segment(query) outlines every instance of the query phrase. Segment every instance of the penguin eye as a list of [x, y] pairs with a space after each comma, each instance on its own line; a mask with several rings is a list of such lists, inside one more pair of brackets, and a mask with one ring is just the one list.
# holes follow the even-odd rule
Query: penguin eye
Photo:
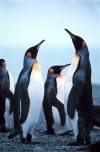
[[32, 58], [32, 56], [31, 52], [28, 52], [26, 55], [27, 57]]
[[50, 73], [54, 73], [54, 71], [51, 67], [49, 70]]
[[4, 62], [2, 62], [2, 66], [5, 68], [6, 67], [6, 63]]

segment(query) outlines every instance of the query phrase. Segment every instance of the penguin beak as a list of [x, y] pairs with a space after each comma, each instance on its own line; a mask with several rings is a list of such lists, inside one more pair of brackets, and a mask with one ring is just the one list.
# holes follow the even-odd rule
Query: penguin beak
[[59, 69], [62, 70], [66, 67], [72, 64], [67, 64], [63, 66]]
[[41, 45], [45, 40], [43, 40], [38, 44], [37, 45], [37, 49], [39, 49]]
[[67, 30], [67, 32], [71, 37], [74, 41], [75, 39], [75, 35], [70, 32], [69, 30], [65, 29], [66, 32]]

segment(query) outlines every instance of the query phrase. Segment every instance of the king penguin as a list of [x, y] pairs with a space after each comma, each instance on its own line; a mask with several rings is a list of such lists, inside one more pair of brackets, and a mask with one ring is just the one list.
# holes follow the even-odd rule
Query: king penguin
[[33, 47], [29, 48], [26, 52], [24, 58], [23, 68], [20, 73], [19, 75], [15, 89], [14, 98], [14, 127], [10, 133], [9, 137], [7, 138], [11, 138], [17, 135], [19, 130], [21, 143], [31, 143], [33, 131], [35, 126], [37, 123], [39, 119], [39, 115], [40, 113], [44, 95], [44, 85], [41, 72], [41, 68], [39, 63], [36, 59], [38, 51], [40, 46], [45, 40], [42, 40], [41, 42]]
[[14, 84], [13, 79], [11, 74], [6, 68], [6, 63], [4, 59], [0, 59], [0, 132], [8, 132], [11, 130], [8, 127], [8, 122], [9, 124], [10, 117], [12, 113], [13, 98], [14, 94]]
[[91, 144], [90, 135], [91, 127], [92, 123], [93, 105], [92, 93], [91, 76], [91, 67], [89, 59], [89, 53], [88, 48], [85, 41], [82, 38], [71, 33], [69, 30], [65, 29], [71, 37], [76, 51], [73, 62], [68, 70], [66, 77], [65, 83], [65, 87], [64, 98], [66, 112], [68, 116], [70, 124], [73, 130], [76, 140], [75, 142], [70, 143], [70, 145], [79, 145], [84, 144], [84, 142], [89, 145]]
[[47, 131], [48, 134], [55, 134], [60, 135], [70, 131], [72, 129], [67, 121], [67, 120], [64, 107], [64, 88], [65, 78], [64, 76], [60, 74], [62, 70], [62, 69], [71, 64], [66, 64], [68, 65], [56, 66], [51, 66], [53, 67], [49, 68], [47, 78], [45, 84], [45, 90], [43, 104], [43, 108], [45, 119], [46, 119]]

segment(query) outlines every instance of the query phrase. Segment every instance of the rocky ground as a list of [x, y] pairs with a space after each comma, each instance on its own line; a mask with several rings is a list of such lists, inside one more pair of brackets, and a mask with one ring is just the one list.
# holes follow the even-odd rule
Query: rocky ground
[[[7, 138], [9, 134], [10, 133], [0, 133], [0, 152], [34, 152], [78, 152], [76, 151], [82, 152], [87, 151], [85, 152], [90, 152], [90, 151], [87, 145], [81, 146], [68, 146], [69, 143], [73, 140], [73, 136], [63, 135], [65, 136], [51, 135], [47, 135], [43, 133], [46, 129], [46, 125], [43, 113], [43, 111], [41, 111], [40, 118], [38, 123], [34, 131], [34, 135], [33, 137], [32, 144], [26, 144], [28, 145], [22, 144], [21, 145], [20, 140], [18, 135], [13, 139], [9, 139]], [[93, 86], [93, 98], [94, 104], [100, 105], [100, 86], [94, 85]], [[95, 143], [96, 141], [100, 141], [100, 129], [93, 129], [91, 133], [91, 137], [92, 143]], [[11, 119], [9, 126], [12, 127], [13, 123], [13, 120]], [[97, 150], [96, 152], [98, 152]]]

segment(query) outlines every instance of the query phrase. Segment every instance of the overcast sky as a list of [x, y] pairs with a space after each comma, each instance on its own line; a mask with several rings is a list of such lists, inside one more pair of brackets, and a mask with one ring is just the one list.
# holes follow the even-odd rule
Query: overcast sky
[[[64, 30], [64, 27], [68, 29], [73, 33], [82, 37], [86, 41], [89, 48], [91, 65], [92, 67], [92, 77], [93, 83], [100, 83], [100, 43], [100, 0], [0, 0], [0, 58], [4, 58], [7, 63], [7, 67], [13, 75], [15, 82], [16, 82], [23, 63], [23, 57], [26, 50], [30, 47], [35, 45], [41, 41], [41, 40], [46, 39], [46, 40], [38, 53], [37, 59], [40, 63], [42, 68], [43, 73], [43, 77], [46, 78], [48, 68], [52, 65], [64, 64], [71, 63], [75, 50], [70, 37]], [[66, 68], [65, 73], [61, 72], [66, 75]]]
[[100, 34], [100, 1], [98, 0], [0, 0], [0, 40], [0, 47], [9, 46], [20, 46], [27, 45], [31, 46], [37, 43], [43, 39], [46, 39], [46, 45], [50, 46], [52, 45], [57, 46], [61, 45], [62, 46], [66, 45], [66, 41], [68, 45], [72, 44], [70, 38], [64, 30], [64, 28], [68, 28], [70, 30], [74, 33], [83, 37], [89, 45], [96, 46], [98, 46], [100, 42], [99, 36]]

